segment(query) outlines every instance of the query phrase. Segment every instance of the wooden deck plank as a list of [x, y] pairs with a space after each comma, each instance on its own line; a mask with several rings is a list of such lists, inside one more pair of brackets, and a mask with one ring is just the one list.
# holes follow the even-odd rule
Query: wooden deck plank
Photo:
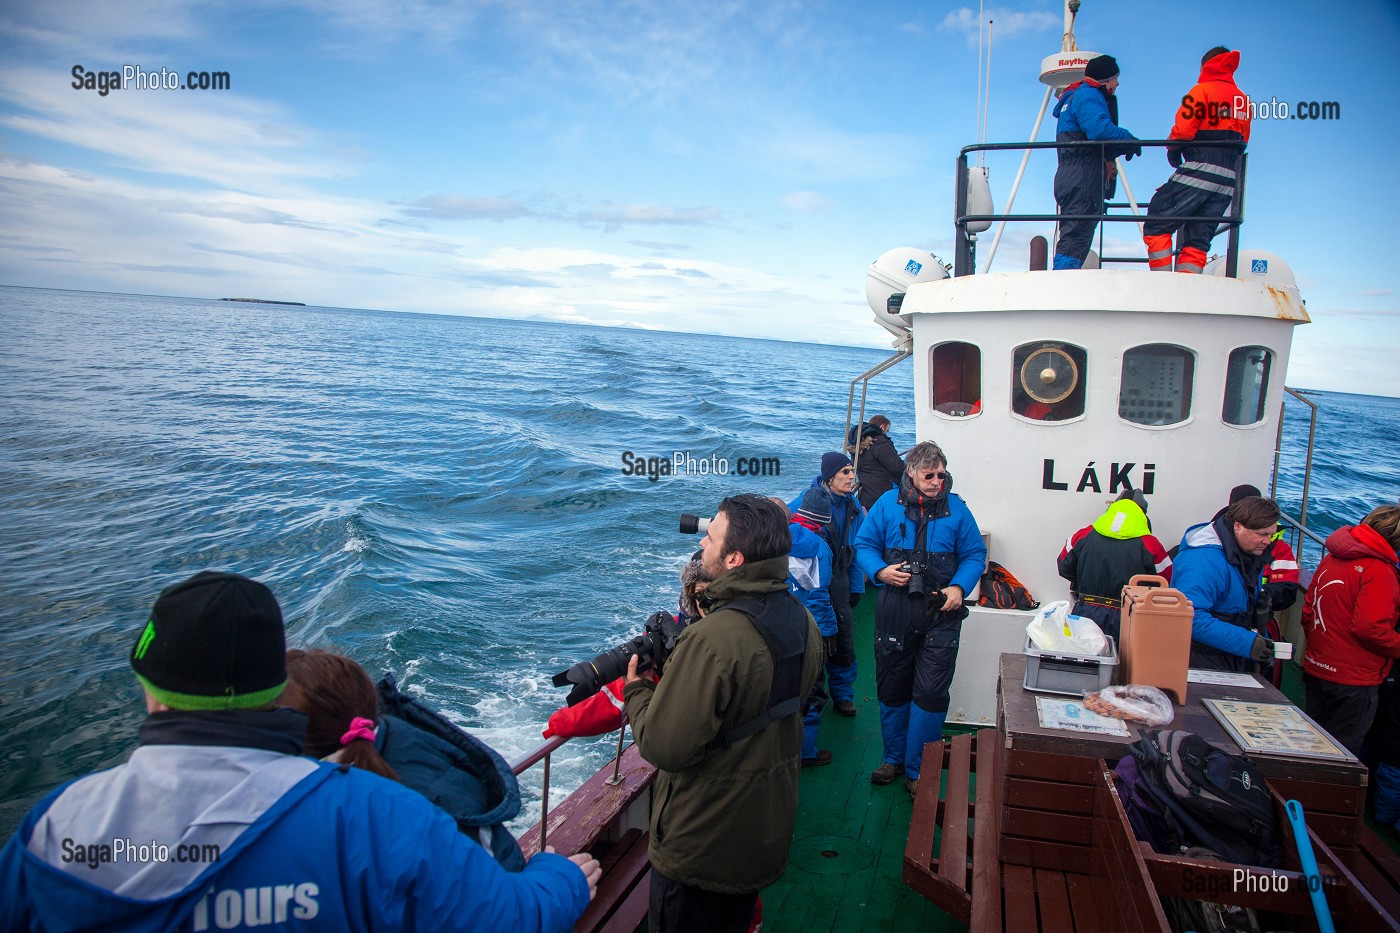
[[1001, 777], [1001, 750], [997, 729], [982, 729], [976, 736], [979, 764], [975, 794], [980, 816], [974, 826], [971, 919], [971, 926], [977, 930], [1002, 930], [1001, 866], [998, 857], [1000, 829], [1000, 796], [1003, 785]]
[[[947, 763], [947, 776], [944, 785], [945, 808], [938, 863], [938, 873], [951, 884], [965, 891], [967, 883], [968, 816], [970, 791], [971, 753], [974, 742], [972, 735], [960, 735], [953, 739]], [[941, 753], [934, 761], [941, 761]]]
[[1033, 869], [1024, 866], [1007, 864], [1003, 866], [1003, 885], [1005, 929], [1017, 933], [1029, 933], [1038, 929]]
[[1035, 875], [1036, 893], [1040, 922], [1040, 929], [1046, 933], [1076, 933], [1066, 882], [1066, 874], [1062, 872], [1042, 870], [1036, 870]]
[[1098, 903], [1105, 894], [1100, 883], [1088, 875], [1069, 874], [1065, 876], [1073, 917], [1075, 930], [1079, 933], [1113, 933], [1112, 928], [1101, 920]]

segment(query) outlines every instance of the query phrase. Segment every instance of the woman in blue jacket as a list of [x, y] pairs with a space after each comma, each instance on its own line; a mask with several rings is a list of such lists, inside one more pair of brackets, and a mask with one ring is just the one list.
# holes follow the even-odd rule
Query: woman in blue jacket
[[968, 614], [962, 603], [979, 581], [986, 565], [986, 551], [975, 518], [960, 497], [951, 493], [952, 480], [943, 451], [933, 442], [921, 442], [908, 453], [906, 471], [899, 488], [890, 490], [878, 500], [862, 524], [855, 540], [856, 559], [860, 569], [880, 587], [876, 613], [875, 652], [877, 686], [884, 751], [882, 764], [871, 776], [872, 783], [888, 784], [901, 774], [906, 775], [905, 788], [913, 795], [918, 781], [923, 744], [940, 739], [949, 704], [949, 692], [955, 668], [962, 621]]

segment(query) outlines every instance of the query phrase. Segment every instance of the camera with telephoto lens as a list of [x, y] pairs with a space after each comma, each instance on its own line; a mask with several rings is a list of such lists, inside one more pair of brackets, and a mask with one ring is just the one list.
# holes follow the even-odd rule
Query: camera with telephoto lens
[[682, 514], [679, 518], [679, 531], [684, 534], [706, 534], [710, 523], [710, 519], [701, 517], [691, 514]]
[[656, 612], [646, 620], [643, 632], [626, 642], [601, 653], [589, 661], [580, 662], [554, 676], [552, 682], [555, 687], [573, 686], [567, 698], [567, 706], [573, 706], [598, 692], [605, 685], [626, 674], [630, 659], [634, 655], [639, 657], [638, 672], [654, 668], [659, 675], [683, 628], [668, 612]]

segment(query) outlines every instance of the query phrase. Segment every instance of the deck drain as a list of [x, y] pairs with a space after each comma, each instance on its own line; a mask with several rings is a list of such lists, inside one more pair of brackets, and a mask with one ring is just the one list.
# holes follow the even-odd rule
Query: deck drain
[[875, 853], [869, 846], [853, 838], [837, 836], [815, 836], [795, 841], [790, 854], [790, 864], [815, 874], [838, 875], [859, 872], [875, 862]]

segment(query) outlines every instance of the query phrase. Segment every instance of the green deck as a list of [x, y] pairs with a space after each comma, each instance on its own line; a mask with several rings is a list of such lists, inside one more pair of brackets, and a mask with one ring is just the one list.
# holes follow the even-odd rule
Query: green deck
[[868, 774], [880, 764], [882, 751], [874, 684], [873, 639], [874, 598], [868, 598], [857, 608], [855, 624], [859, 674], [856, 686], [857, 717], [845, 718], [830, 709], [823, 716], [818, 747], [833, 751], [832, 765], [803, 770], [796, 828], [788, 869], [780, 882], [762, 892], [765, 933], [818, 933], [822, 931], [952, 931], [965, 929], [901, 882], [902, 863], [912, 804], [901, 779], [886, 787], [871, 785]]

